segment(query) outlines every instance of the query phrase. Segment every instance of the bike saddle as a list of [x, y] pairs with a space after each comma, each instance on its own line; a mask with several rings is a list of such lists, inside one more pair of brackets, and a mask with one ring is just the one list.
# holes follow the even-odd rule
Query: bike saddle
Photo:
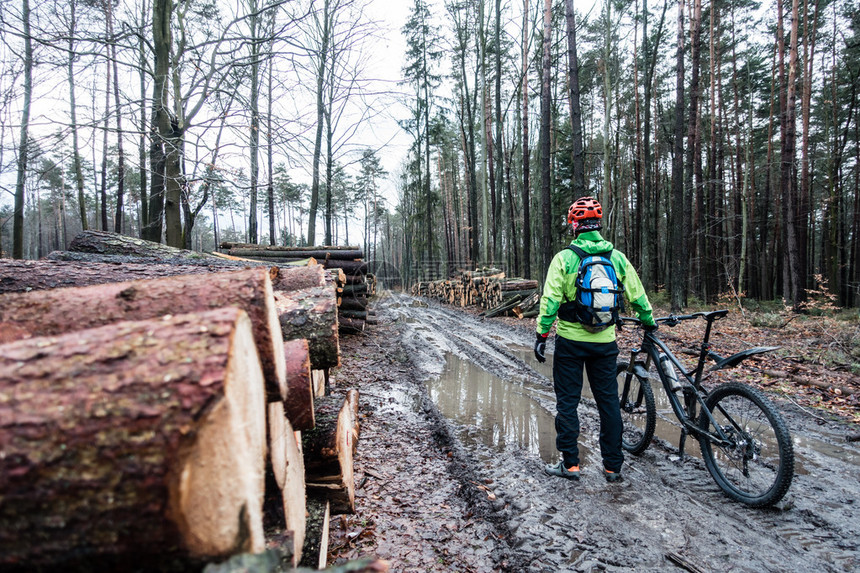
[[700, 316], [709, 321], [717, 320], [727, 315], [729, 311], [726, 309], [708, 312], [697, 312], [692, 314], [692, 316]]

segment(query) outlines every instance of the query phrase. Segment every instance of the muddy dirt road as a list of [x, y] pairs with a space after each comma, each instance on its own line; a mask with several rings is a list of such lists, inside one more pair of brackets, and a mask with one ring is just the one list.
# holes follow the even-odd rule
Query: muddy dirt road
[[[788, 495], [776, 508], [758, 511], [729, 500], [714, 483], [693, 446], [681, 462], [674, 447], [680, 430], [665, 421], [658, 429], [657, 441], [640, 457], [626, 455], [623, 484], [609, 484], [603, 481], [597, 439], [597, 412], [589, 398], [581, 404], [583, 480], [571, 482], [543, 474], [544, 463], [556, 461], [551, 363], [538, 365], [531, 354], [533, 320], [514, 326], [404, 296], [386, 296], [378, 303], [379, 326], [345, 346], [345, 365], [340, 383], [357, 383], [363, 392], [363, 431], [357, 461], [358, 515], [340, 520], [340, 537], [333, 542], [335, 556], [343, 559], [370, 552], [390, 561], [394, 571], [665, 571], [857, 571], [860, 564], [860, 449], [846, 441], [847, 426], [817, 420], [788, 402], [774, 399], [793, 433], [797, 473]], [[351, 380], [347, 370], [365, 372], [363, 380]]]

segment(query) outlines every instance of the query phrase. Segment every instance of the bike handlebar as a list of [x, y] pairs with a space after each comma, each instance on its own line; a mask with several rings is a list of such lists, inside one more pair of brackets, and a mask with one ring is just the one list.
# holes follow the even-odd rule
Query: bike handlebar
[[[726, 309], [707, 312], [698, 312], [686, 315], [677, 315], [671, 314], [665, 317], [660, 317], [653, 319], [658, 323], [663, 323], [673, 327], [679, 324], [681, 321], [702, 318], [709, 322], [717, 320], [727, 315], [729, 311]], [[620, 317], [619, 320], [621, 324], [628, 321], [640, 326], [642, 324], [640, 319], [633, 317]]]

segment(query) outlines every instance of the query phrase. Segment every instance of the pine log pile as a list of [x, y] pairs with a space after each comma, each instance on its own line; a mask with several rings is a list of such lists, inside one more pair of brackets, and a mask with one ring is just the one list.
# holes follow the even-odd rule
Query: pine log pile
[[538, 281], [520, 278], [508, 278], [503, 271], [492, 268], [486, 268], [473, 271], [462, 271], [450, 278], [441, 280], [415, 282], [411, 288], [411, 295], [435, 299], [447, 304], [462, 307], [475, 305], [482, 308], [481, 316], [492, 317], [503, 315], [527, 318], [536, 316], [539, 310], [540, 288]]
[[316, 246], [298, 247], [270, 246], [230, 242], [222, 242], [220, 246], [221, 253], [230, 257], [236, 257], [255, 262], [268, 262], [272, 264], [304, 264], [308, 261], [313, 261], [335, 274], [334, 283], [337, 290], [337, 314], [339, 331], [344, 334], [357, 334], [362, 332], [368, 322], [375, 322], [374, 315], [368, 310], [368, 299], [377, 291], [376, 276], [368, 274], [368, 264], [363, 259], [363, 250], [357, 246]]
[[[241, 553], [262, 551], [267, 543], [263, 528], [264, 503], [277, 500], [285, 531], [281, 540], [294, 566], [301, 559], [307, 525], [306, 494], [322, 495], [336, 512], [353, 511], [352, 455], [357, 441], [358, 393], [320, 397], [332, 384], [329, 369], [339, 364], [336, 285], [345, 284], [343, 271], [327, 272], [321, 267], [225, 266], [214, 256], [213, 266], [181, 263], [195, 258], [168, 250], [169, 262], [160, 259], [148, 245], [135, 239], [132, 244], [147, 256], [91, 251], [92, 257], [118, 257], [122, 260], [88, 262], [61, 260], [21, 261], [0, 260], [0, 568], [85, 570], [196, 567]], [[100, 238], [118, 244], [113, 233], [87, 233], [87, 245]], [[303, 446], [305, 433], [313, 435], [318, 448]], [[319, 468], [333, 469], [332, 454], [337, 460], [337, 474], [321, 474]]]

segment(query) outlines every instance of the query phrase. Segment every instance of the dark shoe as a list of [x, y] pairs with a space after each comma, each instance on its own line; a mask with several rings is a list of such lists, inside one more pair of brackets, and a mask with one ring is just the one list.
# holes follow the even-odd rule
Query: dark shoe
[[623, 477], [620, 471], [614, 472], [604, 468], [604, 474], [606, 481], [611, 483], [623, 481]]
[[556, 464], [549, 464], [545, 466], [545, 472], [550, 475], [575, 480], [579, 480], [580, 476], [580, 469], [578, 465], [573, 466], [569, 468], [566, 468], [563, 461], [560, 461]]

